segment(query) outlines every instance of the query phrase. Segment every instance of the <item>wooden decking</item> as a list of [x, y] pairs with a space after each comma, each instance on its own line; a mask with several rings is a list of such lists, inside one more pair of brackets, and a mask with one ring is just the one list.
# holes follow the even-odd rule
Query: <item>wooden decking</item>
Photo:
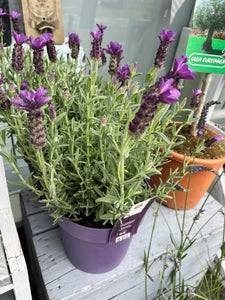
[[[61, 240], [58, 226], [52, 226], [53, 221], [46, 212], [41, 209], [40, 204], [36, 201], [28, 201], [34, 196], [30, 191], [24, 190], [21, 194], [21, 198], [22, 208], [26, 238], [28, 246], [30, 263], [37, 286], [40, 299], [74, 299], [107, 300], [105, 299], [126, 300], [138, 300], [145, 299], [144, 294], [144, 250], [147, 250], [153, 225], [153, 223], [158, 203], [155, 203], [146, 214], [137, 234], [133, 238], [131, 245], [125, 258], [119, 267], [109, 272], [102, 274], [89, 274], [81, 271], [75, 268], [66, 257]], [[209, 261], [214, 258], [222, 243], [224, 216], [221, 210], [222, 205], [210, 196], [205, 207], [205, 211], [195, 225], [190, 236], [194, 235], [198, 232], [194, 246], [189, 248], [188, 254], [183, 261], [181, 273], [187, 284], [196, 285], [196, 281], [202, 277], [202, 267], [207, 268]], [[156, 295], [160, 280], [159, 272], [163, 269], [165, 254], [175, 250], [170, 238], [170, 234], [172, 233], [177, 244], [180, 242], [180, 231], [177, 225], [175, 211], [164, 206], [161, 206], [157, 219], [150, 256], [150, 262], [153, 263], [149, 273], [154, 282], [148, 281], [148, 289], [149, 299], [153, 299]], [[197, 207], [186, 212], [185, 231], [187, 231], [204, 200], [203, 198]], [[170, 287], [170, 276], [174, 266], [174, 261], [172, 255], [168, 253], [167, 266], [164, 281]], [[181, 221], [183, 217], [183, 212], [179, 210], [178, 217]]]

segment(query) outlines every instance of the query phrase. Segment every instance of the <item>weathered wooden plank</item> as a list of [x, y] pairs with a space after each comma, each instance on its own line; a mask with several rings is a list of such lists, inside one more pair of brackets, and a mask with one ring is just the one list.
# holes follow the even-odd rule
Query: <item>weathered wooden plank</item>
[[[43, 211], [42, 209], [42, 211], [36, 214], [32, 215], [31, 214], [28, 218], [30, 224], [32, 237], [46, 231], [51, 230], [59, 226], [57, 224], [53, 225], [53, 221], [54, 221], [49, 215], [47, 211]], [[41, 219], [41, 223], [40, 221]]]
[[[84, 299], [93, 299], [94, 296], [101, 300], [102, 289], [107, 294], [104, 294], [105, 299], [118, 295], [142, 283], [144, 279], [143, 258], [144, 250], [147, 249], [157, 205], [156, 203], [147, 213], [142, 224], [132, 242], [124, 261], [115, 269], [105, 274], [89, 274], [76, 269], [72, 265], [67, 259], [64, 252], [60, 238], [59, 229], [55, 229], [35, 236], [33, 240], [43, 278], [49, 297], [56, 297], [53, 299]], [[203, 261], [203, 265], [206, 266], [207, 261], [214, 256], [222, 242], [223, 216], [220, 211], [221, 205], [211, 197], [210, 197], [205, 207], [206, 211], [201, 216], [193, 230], [192, 236], [198, 232], [200, 227], [208, 221], [210, 215], [217, 214], [216, 218], [212, 218], [205, 228], [202, 229], [195, 244], [196, 250], [190, 249], [188, 256], [183, 263], [183, 271], [185, 277], [189, 279], [191, 274], [199, 273], [201, 266], [197, 259], [194, 265], [198, 267], [190, 269], [190, 263], [194, 258], [198, 258], [195, 251], [199, 252]], [[159, 213], [152, 246], [150, 262], [155, 261], [152, 275], [156, 282], [159, 282], [159, 276], [158, 272], [162, 269], [163, 263], [162, 256], [165, 252], [168, 246], [173, 247], [169, 236], [172, 231], [177, 243], [179, 243], [180, 235], [180, 231], [176, 223], [175, 211], [166, 207], [162, 206]], [[196, 214], [200, 208], [202, 203], [205, 199], [203, 198], [196, 208], [186, 212], [185, 232], [190, 227]], [[179, 210], [177, 216], [181, 222], [184, 212]], [[202, 236], [207, 240], [210, 245], [209, 250], [204, 244]], [[173, 262], [169, 261], [168, 275], [170, 274]], [[171, 232], [169, 230], [166, 222], [169, 224]], [[155, 282], [153, 288], [157, 288]], [[145, 235], [147, 231], [150, 235]], [[46, 217], [43, 213], [42, 217]], [[132, 298], [136, 300], [140, 298]], [[38, 221], [42, 222], [41, 218]]]
[[6, 259], [8, 263], [9, 271], [11, 275], [14, 291], [15, 296], [17, 300], [25, 300], [23, 299], [32, 300], [27, 270], [25, 261], [20, 243], [11, 209], [5, 174], [2, 157], [0, 157], [0, 192], [1, 196], [0, 207], [0, 229], [2, 237], [2, 242], [6, 256]]
[[41, 210], [42, 212], [42, 207], [41, 209], [42, 204], [37, 200], [31, 200], [36, 198], [36, 196], [33, 192], [26, 188], [20, 192], [20, 195], [22, 199], [22, 204], [23, 204], [26, 215], [29, 216], [40, 212]]
[[0, 234], [0, 295], [1, 295], [12, 289], [13, 289], [13, 287], [8, 270], [7, 264], [4, 251], [2, 244], [1, 236], [1, 232]]

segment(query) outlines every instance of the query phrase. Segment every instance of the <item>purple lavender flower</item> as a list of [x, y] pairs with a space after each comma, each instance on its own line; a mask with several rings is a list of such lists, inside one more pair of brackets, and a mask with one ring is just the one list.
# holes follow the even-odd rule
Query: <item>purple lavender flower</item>
[[57, 55], [55, 46], [55, 42], [52, 40], [53, 36], [51, 33], [43, 33], [45, 34], [41, 34], [41, 36], [46, 42], [46, 44], [48, 56], [50, 60], [50, 61], [55, 62], [57, 61]]
[[174, 68], [168, 73], [166, 77], [167, 79], [172, 78], [174, 79], [174, 87], [178, 88], [179, 80], [181, 79], [185, 79], [194, 80], [194, 76], [196, 73], [192, 71], [186, 63], [188, 60], [189, 59], [185, 56], [181, 56], [180, 58], [176, 59], [175, 58]]
[[102, 43], [104, 30], [108, 27], [102, 24], [101, 25], [97, 24], [96, 24], [102, 34], [101, 38], [100, 39], [101, 45]]
[[119, 81], [121, 84], [121, 86], [120, 87], [125, 85], [126, 80], [130, 78], [130, 68], [127, 64], [125, 65], [121, 68], [122, 67], [117, 68], [116, 73], [119, 79]]
[[211, 138], [206, 140], [205, 142], [205, 146], [208, 148], [210, 148], [214, 146], [216, 142], [222, 141], [223, 139], [223, 137], [219, 135], [215, 136], [214, 136]]
[[56, 113], [54, 104], [51, 103], [50, 106], [50, 114], [49, 115], [51, 120], [57, 119], [56, 118]]
[[77, 59], [79, 54], [81, 40], [80, 40], [78, 35], [74, 33], [70, 33], [72, 34], [69, 34], [69, 39], [68, 43], [70, 48], [71, 48], [71, 57], [75, 59]]
[[32, 91], [32, 90], [28, 92], [29, 91], [24, 90], [20, 92], [19, 96], [23, 101], [19, 100], [18, 95], [16, 94], [14, 99], [11, 101], [14, 106], [14, 108], [28, 111], [28, 123], [30, 131], [31, 138], [31, 142], [37, 150], [38, 149], [39, 149], [45, 145], [46, 139], [46, 130], [43, 124], [44, 113], [39, 109], [53, 98], [47, 97], [45, 93], [49, 92], [42, 87], [40, 87], [36, 92]]
[[20, 90], [26, 90], [29, 86], [30, 88], [30, 84], [26, 81], [28, 80], [24, 80], [21, 85], [20, 88]]
[[40, 37], [38, 37], [33, 40], [33, 38], [34, 37], [30, 36], [30, 46], [33, 50], [33, 63], [35, 68], [35, 72], [38, 74], [44, 73], [43, 56], [43, 49], [46, 44], [47, 44], [46, 40]]
[[11, 14], [8, 15], [12, 18], [11, 19], [13, 24], [13, 28], [14, 30], [17, 34], [21, 34], [21, 30], [18, 22], [18, 18], [22, 15], [21, 14], [14, 11], [12, 11]]
[[116, 75], [116, 70], [119, 66], [120, 62], [121, 61], [123, 57], [122, 56], [123, 52], [122, 47], [119, 43], [110, 41], [110, 45], [107, 45], [107, 49], [105, 49], [106, 53], [110, 54], [111, 56], [109, 65], [109, 69], [108, 72], [112, 75]]
[[103, 32], [107, 27], [108, 26], [106, 26], [102, 24], [100, 24], [102, 25], [96, 24], [102, 34]]
[[2, 16], [5, 15], [6, 15], [6, 13], [5, 11], [4, 13], [2, 8], [0, 8], [0, 33], [3, 34], [4, 30], [2, 20]]
[[200, 137], [203, 136], [203, 131], [206, 125], [206, 121], [209, 108], [213, 105], [220, 104], [220, 102], [218, 101], [211, 101], [207, 103], [206, 103], [203, 108], [201, 114], [200, 118], [199, 118], [197, 127], [198, 129], [197, 135]]
[[92, 49], [90, 53], [90, 57], [93, 59], [100, 60], [101, 58], [101, 41], [102, 35], [101, 31], [95, 31], [90, 33], [91, 34], [93, 38], [92, 45]]
[[157, 109], [157, 106], [160, 102], [168, 104], [172, 104], [173, 102], [177, 102], [180, 95], [179, 91], [173, 87], [174, 80], [170, 79], [166, 81], [162, 78], [152, 86], [142, 95], [142, 99], [140, 107], [134, 118], [129, 125], [129, 130], [131, 134], [138, 135], [142, 135], [147, 127], [149, 126], [149, 122], [154, 118], [154, 114]]
[[199, 105], [199, 95], [203, 92], [199, 89], [197, 90], [192, 90], [193, 96], [191, 100], [191, 101], [190, 105], [192, 109], [196, 109]]
[[160, 44], [158, 49], [157, 52], [155, 59], [154, 66], [158, 68], [160, 68], [163, 66], [166, 56], [168, 49], [169, 43], [175, 42], [174, 41], [173, 37], [177, 34], [172, 31], [165, 31], [164, 28], [163, 28], [159, 36], [158, 36], [160, 40]]
[[23, 49], [22, 44], [30, 40], [29, 39], [29, 38], [23, 34], [18, 34], [15, 32], [13, 32], [13, 36], [16, 42], [14, 45], [13, 51], [12, 54], [12, 67], [15, 71], [20, 72], [23, 70], [24, 61], [23, 58]]
[[23, 101], [20, 100], [16, 98], [12, 100], [12, 103], [16, 109], [25, 110], [31, 112], [34, 110], [40, 109], [42, 106], [49, 102], [52, 98], [53, 97], [46, 97], [46, 92], [47, 94], [48, 90], [44, 90], [43, 86], [42, 88], [41, 86], [36, 92], [32, 90], [30, 91], [28, 91], [24, 90], [20, 92], [19, 96]]

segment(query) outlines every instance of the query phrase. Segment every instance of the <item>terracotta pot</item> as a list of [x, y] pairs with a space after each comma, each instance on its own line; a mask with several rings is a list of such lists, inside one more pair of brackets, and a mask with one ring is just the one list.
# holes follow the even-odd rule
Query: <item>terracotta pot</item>
[[[202, 198], [210, 186], [214, 179], [216, 175], [212, 172], [208, 171], [196, 172], [198, 173], [187, 174], [178, 182], [183, 188], [188, 189], [188, 197], [186, 192], [178, 191], [172, 192], [168, 194], [173, 198], [168, 198], [164, 199], [163, 204], [171, 208], [175, 208], [175, 207], [179, 210], [190, 209], [196, 206]], [[158, 185], [161, 179], [163, 183], [168, 179], [170, 172], [176, 170], [178, 167], [178, 174], [182, 170], [184, 159], [184, 155], [172, 152], [171, 161], [166, 164], [162, 167], [161, 175], [152, 176], [149, 182], [151, 186]], [[194, 158], [194, 165], [199, 165], [203, 167], [213, 168], [214, 170], [219, 171], [225, 163], [225, 157], [218, 159], [206, 159]], [[186, 162], [191, 158], [186, 155]], [[189, 187], [188, 188], [189, 177], [191, 176]], [[193, 160], [189, 162], [193, 165]], [[176, 200], [176, 206], [174, 205]]]

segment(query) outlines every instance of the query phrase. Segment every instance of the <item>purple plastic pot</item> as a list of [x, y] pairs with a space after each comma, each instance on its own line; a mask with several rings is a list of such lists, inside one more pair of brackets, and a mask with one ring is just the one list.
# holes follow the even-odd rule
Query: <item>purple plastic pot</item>
[[117, 243], [113, 244], [108, 244], [111, 229], [99, 229], [86, 227], [75, 223], [63, 217], [59, 223], [61, 234], [65, 251], [72, 264], [79, 269], [86, 272], [91, 273], [103, 273], [111, 270], [118, 266], [125, 256], [129, 247], [132, 237], [129, 238]]

